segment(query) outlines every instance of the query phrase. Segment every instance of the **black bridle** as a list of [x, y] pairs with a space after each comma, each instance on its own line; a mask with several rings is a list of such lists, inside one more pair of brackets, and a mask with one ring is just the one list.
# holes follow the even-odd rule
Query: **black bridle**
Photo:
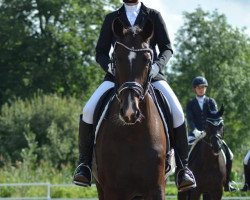
[[135, 92], [139, 97], [140, 100], [143, 100], [148, 91], [149, 87], [149, 83], [151, 82], [151, 78], [149, 75], [153, 61], [153, 50], [149, 48], [138, 48], [140, 49], [131, 48], [122, 43], [117, 41], [114, 46], [113, 59], [112, 71], [115, 73], [116, 64], [115, 55], [115, 49], [117, 45], [119, 45], [123, 47], [129, 51], [136, 52], [149, 52], [151, 55], [151, 60], [150, 67], [148, 71], [147, 79], [143, 85], [142, 85], [139, 83], [134, 81], [132, 82], [124, 82], [118, 89], [118, 84], [119, 83], [115, 82], [116, 94], [116, 96], [119, 102], [120, 100], [120, 98], [119, 97], [122, 91], [127, 90], [131, 90]]
[[[216, 135], [211, 135], [207, 141], [206, 137], [205, 137], [201, 140], [206, 144], [210, 146], [212, 149], [213, 147], [213, 146], [211, 142], [211, 139], [214, 138], [215, 138], [220, 141], [221, 144], [222, 142], [223, 137], [222, 135], [217, 133]], [[206, 123], [209, 123], [216, 127], [220, 125], [222, 122], [222, 125], [224, 121], [222, 120], [224, 119], [215, 119], [217, 120], [213, 119], [207, 118]], [[207, 133], [206, 134], [207, 136]]]

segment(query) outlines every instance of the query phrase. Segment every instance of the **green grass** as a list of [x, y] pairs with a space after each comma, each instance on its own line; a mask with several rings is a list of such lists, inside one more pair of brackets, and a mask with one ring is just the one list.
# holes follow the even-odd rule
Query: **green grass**
[[[16, 167], [8, 165], [0, 169], [0, 183], [51, 183], [51, 198], [93, 198], [97, 197], [97, 190], [95, 186], [88, 188], [81, 187], [72, 185], [72, 174], [74, 170], [72, 166], [62, 166], [61, 170], [55, 169], [51, 164], [44, 162], [38, 167], [31, 169], [27, 163], [18, 163]], [[34, 186], [21, 186], [13, 187], [15, 186], [1, 187], [0, 190], [0, 197], [46, 197], [47, 193], [47, 186]], [[166, 195], [176, 196], [177, 192], [176, 186], [173, 184], [167, 184], [166, 191]], [[250, 196], [250, 192], [241, 192], [239, 191], [234, 193], [224, 192], [223, 197], [230, 196], [230, 197], [237, 196]], [[172, 175], [169, 180], [169, 181], [173, 182], [174, 177]], [[238, 179], [241, 183], [243, 179], [236, 177], [238, 182]], [[238, 185], [238, 189], [242, 187], [242, 185]], [[239, 176], [239, 174], [236, 175]]]

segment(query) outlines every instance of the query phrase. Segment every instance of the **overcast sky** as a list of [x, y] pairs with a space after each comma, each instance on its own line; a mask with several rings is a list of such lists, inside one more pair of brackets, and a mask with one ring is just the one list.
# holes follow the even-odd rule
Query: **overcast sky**
[[162, 15], [165, 20], [170, 37], [172, 41], [176, 32], [183, 23], [183, 11], [192, 12], [199, 6], [204, 10], [209, 12], [214, 11], [216, 8], [220, 14], [225, 14], [228, 23], [233, 26], [241, 28], [242, 27], [247, 27], [246, 33], [250, 36], [250, 0], [140, 0], [147, 6], [153, 8], [161, 12]]

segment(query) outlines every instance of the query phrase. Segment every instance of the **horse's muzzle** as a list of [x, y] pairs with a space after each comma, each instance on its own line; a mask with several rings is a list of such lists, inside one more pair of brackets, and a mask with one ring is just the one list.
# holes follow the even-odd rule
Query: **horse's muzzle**
[[141, 120], [141, 114], [139, 109], [132, 110], [126, 109], [128, 110], [121, 108], [120, 111], [119, 116], [122, 121], [127, 125], [132, 125]]
[[211, 136], [211, 142], [212, 148], [214, 155], [218, 155], [220, 152], [222, 148], [222, 143], [221, 139], [217, 136], [213, 136], [212, 138]]

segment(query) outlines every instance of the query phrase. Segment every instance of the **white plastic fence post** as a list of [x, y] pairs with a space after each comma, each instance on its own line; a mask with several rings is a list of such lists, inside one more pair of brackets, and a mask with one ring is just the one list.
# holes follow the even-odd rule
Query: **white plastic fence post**
[[47, 200], [51, 200], [51, 184], [49, 183], [47, 183]]

